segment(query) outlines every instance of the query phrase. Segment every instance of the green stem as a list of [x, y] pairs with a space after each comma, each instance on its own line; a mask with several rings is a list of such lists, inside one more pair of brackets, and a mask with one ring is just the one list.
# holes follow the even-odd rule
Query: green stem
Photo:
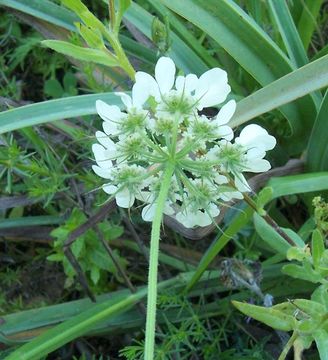
[[292, 335], [288, 341], [278, 359], [279, 360], [285, 360], [287, 355], [294, 343], [298, 336], [298, 335], [295, 330]]
[[174, 162], [168, 162], [162, 178], [162, 184], [156, 202], [156, 209], [152, 225], [150, 251], [150, 261], [149, 265], [148, 286], [147, 311], [146, 327], [145, 350], [145, 360], [154, 360], [154, 355], [155, 331], [156, 317], [157, 289], [158, 258], [159, 250], [160, 231], [163, 215], [163, 211], [169, 190], [171, 179], [175, 169], [175, 165]]

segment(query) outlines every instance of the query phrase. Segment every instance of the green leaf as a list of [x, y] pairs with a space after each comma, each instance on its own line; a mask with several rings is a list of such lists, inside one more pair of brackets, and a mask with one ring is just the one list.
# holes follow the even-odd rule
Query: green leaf
[[327, 135], [327, 125], [328, 103], [328, 90], [327, 90], [323, 99], [317, 116], [313, 127], [308, 146], [307, 155], [307, 162], [309, 169], [313, 171], [328, 170], [328, 143], [326, 133]]
[[48, 47], [55, 51], [74, 58], [83, 61], [96, 63], [111, 67], [114, 66], [119, 66], [119, 62], [117, 60], [115, 56], [108, 51], [96, 49], [87, 48], [75, 45], [68, 42], [57, 40], [45, 40], [41, 42], [43, 45]]
[[293, 62], [296, 67], [300, 67], [308, 63], [308, 58], [297, 30], [287, 4], [285, 0], [269, 0], [269, 5], [274, 17], [274, 19], [278, 26], [279, 31], [283, 40], [288, 53], [289, 57]]
[[307, 272], [303, 266], [301, 266], [293, 264], [288, 264], [284, 266], [283, 265], [282, 272], [294, 278], [301, 279], [314, 283], [319, 283], [322, 279], [322, 277], [317, 273], [310, 269], [309, 268]]
[[123, 106], [122, 105], [120, 98], [112, 93], [105, 93], [101, 94], [97, 94], [76, 96], [42, 102], [20, 107], [6, 111], [0, 113], [0, 134], [19, 129], [24, 127], [37, 125], [48, 122], [53, 121], [87, 115], [96, 114], [96, 100], [102, 100], [111, 105]]
[[313, 336], [317, 346], [318, 351], [320, 356], [320, 360], [328, 360], [328, 332], [322, 329], [315, 331], [313, 335]]
[[318, 318], [322, 316], [326, 313], [326, 310], [324, 305], [318, 302], [312, 300], [304, 299], [294, 299], [292, 302], [296, 307], [297, 308], [308, 315], [313, 318]]
[[292, 230], [288, 228], [285, 228], [281, 227], [281, 228], [293, 241], [298, 247], [303, 248], [305, 247], [305, 244], [303, 240], [297, 233]]
[[26, 226], [35, 226], [46, 225], [59, 224], [63, 223], [64, 219], [60, 216], [42, 215], [40, 216], [27, 216], [19, 218], [11, 218], [0, 220], [0, 229], [12, 228]]
[[313, 292], [311, 296], [311, 300], [315, 301], [322, 304], [325, 308], [327, 312], [328, 310], [328, 289], [326, 285], [321, 285]]
[[270, 179], [268, 185], [272, 187], [273, 191], [273, 198], [277, 198], [283, 196], [294, 194], [312, 192], [316, 191], [320, 191], [328, 189], [328, 172], [320, 172], [316, 173], [312, 173], [296, 175], [282, 177], [278, 177]]
[[304, 48], [307, 49], [309, 45], [314, 31], [317, 29], [318, 25], [316, 20], [320, 12], [320, 10], [323, 0], [302, 0], [302, 13], [298, 22], [297, 28], [303, 43]]
[[233, 305], [240, 311], [244, 314], [257, 320], [277, 330], [287, 331], [291, 331], [295, 326], [296, 322], [294, 317], [283, 312], [272, 308], [263, 307], [241, 302], [236, 301], [232, 301]]
[[312, 252], [313, 264], [315, 269], [319, 266], [321, 258], [323, 254], [325, 249], [324, 244], [324, 240], [322, 236], [320, 231], [317, 229], [315, 229], [312, 234], [312, 241], [311, 248]]
[[63, 4], [75, 13], [84, 23], [86, 25], [92, 29], [97, 29], [102, 33], [107, 33], [106, 28], [104, 24], [94, 15], [89, 10], [83, 3], [82, 1], [78, 0], [61, 0], [62, 4]]
[[287, 251], [291, 246], [286, 240], [282, 237], [260, 216], [256, 213], [255, 212], [253, 216], [255, 228], [258, 234], [271, 248], [275, 250], [279, 253], [285, 255], [286, 255]]
[[[325, 56], [298, 69], [290, 73], [275, 81], [242, 100], [238, 102], [236, 111], [231, 121], [231, 126], [235, 127], [244, 123], [258, 116], [283, 105], [312, 92], [328, 85], [328, 55]], [[308, 133], [311, 129], [312, 123], [305, 124], [300, 121], [300, 116], [295, 108], [285, 108], [281, 110], [288, 118], [295, 134], [304, 134], [304, 125]], [[291, 109], [294, 113], [295, 117], [289, 117]]]
[[142, 289], [135, 294], [127, 296], [125, 299], [113, 303], [113, 300], [108, 300], [102, 303], [94, 305], [89, 309], [51, 329], [47, 331], [30, 342], [22, 346], [8, 356], [5, 360], [36, 360], [40, 359], [61, 346], [82, 335], [101, 322], [128, 310], [132, 306], [146, 295], [148, 289]]
[[263, 211], [263, 209], [265, 205], [266, 204], [272, 200], [273, 189], [270, 187], [266, 187], [262, 189], [257, 196], [256, 200], [256, 204], [259, 211]]
[[78, 19], [75, 14], [64, 8], [59, 6], [54, 3], [50, 1], [44, 0], [0, 0], [0, 5], [4, 6], [9, 7], [35, 17], [39, 18], [45, 21], [67, 29], [72, 31], [76, 31], [74, 24]]
[[75, 23], [76, 27], [78, 28], [79, 32], [82, 37], [86, 42], [90, 48], [101, 49], [105, 49], [105, 47], [102, 36], [99, 30], [97, 29], [91, 29], [88, 27], [82, 24], [78, 23]]

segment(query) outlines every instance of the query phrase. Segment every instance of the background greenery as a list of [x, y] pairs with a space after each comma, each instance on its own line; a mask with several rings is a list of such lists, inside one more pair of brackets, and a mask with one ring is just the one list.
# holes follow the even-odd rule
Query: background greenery
[[[139, 208], [128, 213], [106, 203], [106, 194], [97, 190], [102, 181], [91, 172], [94, 133], [101, 123], [95, 111], [95, 99], [102, 99], [112, 104], [120, 104], [113, 91], [130, 91], [132, 81], [123, 69], [86, 53], [64, 55], [49, 49], [41, 41], [45, 39], [65, 40], [77, 46], [86, 46], [73, 23], [80, 21], [76, 14], [58, 1], [42, 0], [0, 0], [0, 108], [0, 237], [1, 241], [0, 306], [2, 315], [0, 320], [1, 358], [92, 359], [143, 358], [144, 304], [132, 306], [146, 295], [150, 225], [142, 222]], [[119, 39], [134, 68], [152, 73], [157, 58], [164, 54], [173, 58], [181, 72], [200, 74], [214, 66], [227, 70], [234, 98], [238, 101], [237, 111], [232, 120], [237, 132], [247, 121], [258, 122], [278, 139], [278, 145], [270, 154], [270, 162], [276, 170], [267, 177], [254, 179], [257, 189], [267, 185], [257, 200], [258, 209], [265, 209], [279, 225], [290, 230], [295, 238], [308, 243], [315, 228], [326, 240], [328, 228], [328, 207], [327, 203], [328, 175], [327, 113], [328, 109], [328, 2], [321, 0], [246, 0], [242, 1], [222, 0], [137, 0], [129, 6], [120, 25]], [[168, 221], [161, 240], [159, 314], [156, 351], [158, 359], [251, 359], [277, 359], [288, 337], [254, 320], [249, 320], [231, 305], [231, 300], [243, 300], [261, 305], [261, 300], [251, 287], [244, 286], [237, 278], [256, 281], [263, 293], [270, 293], [277, 303], [296, 298], [309, 298], [315, 287], [309, 280], [291, 278], [280, 270], [287, 262], [286, 253], [289, 248], [266, 223], [261, 222], [244, 203], [230, 209], [224, 209], [225, 216], [218, 229], [196, 230], [186, 233]], [[107, 1], [84, 1], [97, 18], [108, 26]], [[84, 275], [79, 278], [64, 253], [67, 239]], [[306, 352], [306, 358], [319, 359], [317, 348], [314, 342]], [[231, 263], [230, 272], [222, 274], [222, 258]], [[85, 297], [86, 291], [97, 298], [96, 306]], [[284, 166], [291, 159], [298, 159], [294, 163]]]

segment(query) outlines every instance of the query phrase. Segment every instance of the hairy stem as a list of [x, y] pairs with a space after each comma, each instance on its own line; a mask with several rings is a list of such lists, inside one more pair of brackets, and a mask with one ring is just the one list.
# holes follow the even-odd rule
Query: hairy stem
[[144, 360], [154, 360], [154, 355], [155, 332], [156, 318], [157, 288], [158, 259], [159, 251], [160, 230], [163, 216], [163, 212], [169, 189], [171, 181], [171, 178], [174, 172], [175, 166], [174, 162], [168, 162], [165, 169], [162, 179], [162, 182], [159, 194], [156, 201], [156, 209], [152, 224], [149, 267], [148, 282], [147, 314], [146, 325], [145, 354]]

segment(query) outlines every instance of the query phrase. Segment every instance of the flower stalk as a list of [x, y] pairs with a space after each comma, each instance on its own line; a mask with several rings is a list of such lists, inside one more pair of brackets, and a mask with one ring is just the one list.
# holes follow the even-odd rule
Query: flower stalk
[[154, 360], [154, 345], [155, 337], [156, 315], [157, 293], [158, 260], [159, 252], [160, 231], [163, 217], [163, 212], [170, 186], [172, 176], [174, 172], [175, 166], [174, 162], [168, 162], [162, 178], [162, 183], [156, 203], [156, 209], [152, 224], [150, 251], [150, 258], [148, 280], [147, 316], [146, 323], [145, 353], [144, 360]]

